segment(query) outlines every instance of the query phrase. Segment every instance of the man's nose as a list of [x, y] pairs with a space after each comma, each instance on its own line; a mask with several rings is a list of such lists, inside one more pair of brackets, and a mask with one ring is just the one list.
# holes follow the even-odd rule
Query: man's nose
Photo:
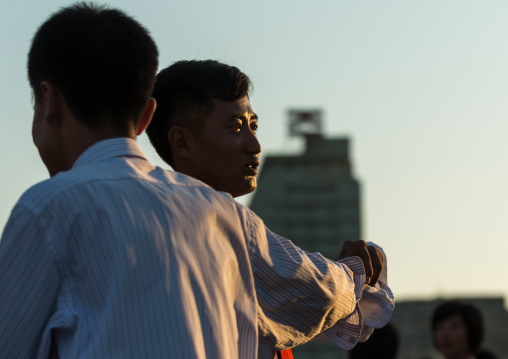
[[250, 154], [256, 155], [260, 153], [262, 149], [257, 137], [254, 133], [249, 131], [248, 140], [247, 138], [246, 147], [246, 152]]

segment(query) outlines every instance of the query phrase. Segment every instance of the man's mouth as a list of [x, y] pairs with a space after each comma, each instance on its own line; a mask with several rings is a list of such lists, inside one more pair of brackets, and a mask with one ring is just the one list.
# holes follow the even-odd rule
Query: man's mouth
[[247, 167], [251, 170], [254, 175], [258, 173], [259, 161], [260, 160], [257, 160], [252, 162], [248, 164], [247, 163]]

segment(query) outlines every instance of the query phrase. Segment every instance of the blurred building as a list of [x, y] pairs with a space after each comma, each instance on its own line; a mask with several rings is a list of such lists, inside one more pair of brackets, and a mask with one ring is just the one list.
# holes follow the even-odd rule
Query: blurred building
[[[334, 259], [338, 257], [344, 240], [361, 240], [361, 207], [360, 184], [353, 174], [349, 150], [350, 142], [348, 138], [324, 138], [322, 131], [321, 110], [301, 111], [289, 111], [289, 123], [290, 135], [304, 137], [305, 149], [301, 155], [269, 155], [263, 161], [259, 176], [257, 189], [249, 207], [260, 216], [272, 231], [290, 239], [301, 248], [310, 252], [319, 252], [326, 257]], [[299, 359], [336, 359], [347, 358], [346, 353], [327, 343], [309, 344], [294, 349], [295, 357]]]
[[291, 135], [304, 137], [305, 141], [305, 149], [303, 154], [294, 156], [282, 155], [269, 155], [264, 159], [258, 181], [258, 188], [254, 194], [250, 206], [264, 221], [271, 230], [290, 239], [297, 245], [310, 252], [317, 251], [330, 258], [337, 258], [344, 240], [361, 240], [361, 226], [360, 185], [353, 175], [349, 149], [349, 138], [336, 138], [328, 139], [323, 136], [321, 113], [318, 109], [311, 111], [289, 111], [289, 126]]
[[[258, 188], [254, 194], [250, 206], [264, 221], [271, 230], [290, 239], [301, 248], [311, 252], [319, 252], [329, 258], [337, 258], [343, 242], [347, 240], [361, 240], [361, 187], [353, 172], [350, 155], [350, 142], [348, 138], [325, 138], [322, 131], [322, 119], [320, 110], [310, 111], [289, 111], [289, 127], [291, 136], [301, 136], [305, 142], [304, 152], [300, 155], [270, 155], [265, 158], [258, 178]], [[431, 336], [430, 319], [433, 311], [442, 300], [416, 300], [412, 301], [397, 301], [392, 323], [397, 327], [400, 335], [399, 359], [441, 358], [433, 347]], [[508, 350], [506, 346], [508, 335], [508, 314], [502, 298], [467, 298], [466, 300], [478, 306], [484, 315], [486, 336], [484, 342], [484, 347], [491, 350], [498, 355], [500, 359], [508, 359]], [[348, 359], [347, 353], [327, 343], [309, 343], [293, 349], [296, 359]]]

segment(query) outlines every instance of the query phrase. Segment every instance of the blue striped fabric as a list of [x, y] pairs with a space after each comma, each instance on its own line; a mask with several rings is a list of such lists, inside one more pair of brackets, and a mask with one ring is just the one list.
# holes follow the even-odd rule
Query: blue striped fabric
[[18, 201], [4, 230], [0, 244], [0, 358], [47, 358], [57, 352], [60, 358], [257, 358], [258, 332], [261, 340], [273, 347], [286, 348], [309, 340], [318, 333], [335, 325], [338, 320], [347, 320], [357, 308], [358, 274], [347, 265], [333, 263], [317, 255], [305, 253], [286, 240], [270, 234], [257, 216], [224, 193], [220, 193], [189, 177], [151, 166], [134, 140], [119, 138], [96, 143], [81, 155], [72, 168], [32, 187]]

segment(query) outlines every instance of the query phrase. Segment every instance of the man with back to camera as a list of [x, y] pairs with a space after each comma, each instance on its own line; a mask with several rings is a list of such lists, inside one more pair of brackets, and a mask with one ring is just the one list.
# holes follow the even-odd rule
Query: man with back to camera
[[[276, 248], [266, 236], [266, 229], [259, 218], [225, 194], [216, 191], [189, 177], [152, 167], [134, 140], [149, 123], [156, 104], [150, 97], [157, 66], [157, 48], [147, 31], [137, 22], [120, 11], [83, 3], [59, 10], [42, 24], [33, 38], [28, 58], [28, 76], [35, 100], [32, 136], [51, 178], [27, 190], [13, 209], [0, 241], [0, 358], [247, 358], [256, 358], [259, 327], [272, 346], [282, 348], [305, 342], [343, 318], [358, 313], [356, 301], [366, 280], [361, 260], [353, 258], [348, 261], [348, 266], [305, 253], [287, 243]], [[275, 299], [255, 290], [255, 283], [262, 281], [267, 287], [283, 284], [286, 293]], [[281, 309], [290, 317], [276, 320], [269, 314]], [[300, 275], [286, 275], [298, 269]], [[282, 264], [275, 269], [271, 263]]]
[[[257, 187], [256, 178], [261, 148], [256, 136], [258, 117], [252, 110], [248, 96], [251, 86], [249, 78], [237, 68], [211, 60], [197, 61], [178, 61], [158, 74], [153, 94], [157, 101], [158, 107], [147, 133], [151, 142], [162, 159], [176, 170], [196, 178], [218, 190], [230, 193], [234, 198], [251, 192]], [[365, 322], [373, 327], [380, 327], [387, 323], [393, 310], [393, 296], [384, 278], [376, 289], [368, 287], [360, 303], [366, 315]], [[374, 246], [368, 246], [362, 241], [346, 243], [342, 249], [340, 257], [361, 256], [364, 261], [367, 273], [373, 279], [368, 282], [374, 287], [381, 271], [372, 268], [371, 262], [380, 267], [383, 263], [376, 263], [382, 256]], [[360, 333], [345, 332], [340, 321], [335, 329], [327, 331], [333, 342], [345, 350], [350, 349], [360, 338]], [[289, 241], [267, 230], [267, 237], [274, 247], [292, 245]], [[268, 295], [278, 294], [279, 288], [266, 286], [260, 281], [255, 281], [256, 289]], [[271, 344], [265, 339], [261, 329], [261, 343]], [[339, 342], [338, 337], [333, 333], [343, 333]], [[370, 251], [372, 259], [363, 254]], [[263, 357], [273, 357], [271, 351]], [[366, 330], [365, 339], [372, 332]], [[260, 350], [267, 350], [261, 346]]]

